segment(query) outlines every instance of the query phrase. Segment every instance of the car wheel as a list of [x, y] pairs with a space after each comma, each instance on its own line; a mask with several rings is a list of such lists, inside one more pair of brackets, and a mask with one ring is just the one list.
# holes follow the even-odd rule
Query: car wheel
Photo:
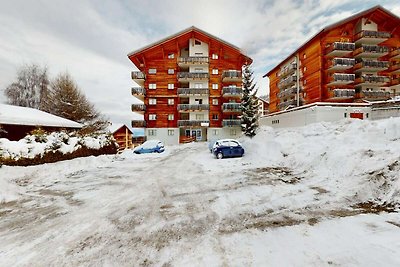
[[223, 158], [223, 154], [220, 152], [215, 156], [219, 159], [222, 159]]

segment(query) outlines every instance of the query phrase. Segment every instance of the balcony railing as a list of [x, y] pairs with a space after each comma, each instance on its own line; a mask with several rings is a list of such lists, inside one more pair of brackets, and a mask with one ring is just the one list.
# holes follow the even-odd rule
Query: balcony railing
[[390, 98], [390, 92], [382, 91], [373, 91], [363, 90], [362, 92], [365, 98], [373, 98], [386, 99]]
[[393, 59], [400, 59], [400, 47], [395, 49], [391, 52], [390, 51], [389, 57]]
[[183, 111], [205, 111], [209, 110], [209, 104], [178, 104], [177, 107], [178, 110]]
[[134, 87], [132, 88], [131, 89], [132, 95], [136, 95], [140, 96], [140, 95], [144, 96], [146, 92], [146, 90], [144, 88], [140, 87]]
[[142, 120], [133, 120], [131, 123], [132, 127], [135, 128], [145, 128], [146, 126], [146, 121]]
[[288, 75], [288, 74], [292, 74], [293, 73], [297, 70], [297, 66], [296, 62], [293, 62], [289, 64], [282, 67], [278, 73], [278, 77], [282, 78]]
[[241, 81], [242, 79], [242, 75], [241, 71], [233, 70], [226, 70], [228, 71], [223, 71], [222, 75], [222, 79], [224, 82], [229, 81]]
[[295, 84], [297, 81], [297, 77], [295, 76], [289, 76], [285, 78], [278, 83], [278, 87], [281, 89], [283, 89], [288, 86]]
[[334, 89], [333, 92], [333, 97], [336, 98], [350, 98], [354, 97], [355, 93], [355, 89]]
[[178, 125], [179, 127], [192, 126], [207, 126], [209, 125], [209, 121], [204, 120], [200, 121], [194, 120], [178, 120]]
[[[296, 107], [297, 105], [297, 100], [295, 99], [290, 99], [292, 100], [288, 100], [280, 103], [278, 106], [279, 109], [282, 110], [290, 106]], [[304, 102], [301, 98], [299, 101], [299, 105], [302, 105]]]
[[356, 49], [353, 53], [354, 56], [357, 57], [380, 57], [389, 53], [389, 48], [385, 46], [371, 45], [362, 45], [362, 46]]
[[223, 87], [223, 95], [240, 96], [242, 95], [243, 91], [241, 87]]
[[146, 106], [143, 104], [132, 104], [132, 111], [137, 112], [144, 112], [146, 110]]
[[[279, 92], [277, 96], [280, 98], [284, 98], [292, 95], [297, 94], [297, 87], [291, 87], [291, 88], [283, 90], [284, 91]], [[304, 90], [301, 88], [299, 88], [299, 92], [301, 92]]]
[[209, 62], [209, 58], [207, 57], [179, 57], [178, 60], [178, 65], [191, 65], [208, 64]]
[[362, 59], [360, 62], [355, 65], [354, 69], [356, 70], [363, 71], [363, 70], [368, 71], [379, 71], [387, 69], [389, 66], [389, 62], [387, 61], [369, 60]]
[[243, 111], [241, 109], [241, 104], [239, 103], [223, 103], [222, 107], [223, 111], [228, 112], [239, 112]]
[[183, 95], [187, 96], [192, 95], [208, 95], [209, 93], [209, 89], [205, 88], [178, 88], [178, 92], [177, 90], [178, 95]]
[[329, 80], [329, 85], [347, 84], [353, 83], [355, 79], [355, 75], [353, 74], [346, 74], [340, 73], [336, 73], [332, 75], [332, 76]]
[[208, 79], [209, 77], [209, 73], [205, 73], [187, 72], [179, 72], [178, 75], [177, 74], [179, 80], [189, 80], [204, 79]]
[[355, 36], [356, 42], [357, 43], [366, 43], [377, 44], [382, 42], [390, 38], [391, 38], [391, 34], [388, 32], [373, 31], [369, 30], [365, 30], [360, 32]]
[[356, 82], [368, 83], [372, 83], [383, 84], [388, 83], [390, 81], [389, 77], [383, 76], [379, 76], [365, 75], [360, 76], [362, 77], [358, 77]]
[[332, 56], [342, 56], [347, 54], [351, 52], [355, 49], [355, 43], [341, 42], [335, 42], [331, 44], [326, 51], [326, 54]]
[[223, 127], [241, 126], [241, 120], [239, 119], [224, 119], [222, 122]]
[[144, 80], [145, 78], [145, 73], [140, 71], [132, 71], [131, 74], [131, 78], [134, 80]]
[[332, 59], [329, 69], [332, 70], [343, 70], [348, 69], [354, 66], [355, 64], [355, 59], [345, 58], [336, 58]]

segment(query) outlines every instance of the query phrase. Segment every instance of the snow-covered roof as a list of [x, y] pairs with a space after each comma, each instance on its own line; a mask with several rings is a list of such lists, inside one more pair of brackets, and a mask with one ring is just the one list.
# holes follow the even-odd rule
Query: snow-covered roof
[[[127, 125], [124, 124], [122, 123], [113, 123], [106, 128], [112, 133], [114, 133], [122, 127]], [[127, 127], [130, 132], [132, 131], [128, 128], [130, 127]]]
[[63, 118], [46, 112], [31, 108], [17, 106], [4, 104], [0, 104], [0, 124], [11, 125], [16, 125], [39, 126], [55, 127], [72, 128], [82, 128], [83, 125], [74, 121]]

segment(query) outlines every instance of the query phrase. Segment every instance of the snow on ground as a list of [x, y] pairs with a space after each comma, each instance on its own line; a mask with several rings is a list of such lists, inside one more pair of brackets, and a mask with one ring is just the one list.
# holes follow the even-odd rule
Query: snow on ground
[[400, 214], [396, 211], [400, 199], [400, 118], [379, 121], [344, 120], [337, 123], [320, 123], [301, 128], [283, 129], [262, 128], [254, 139], [240, 139], [246, 150], [244, 158], [216, 160], [209, 151], [206, 143], [196, 143], [170, 147], [162, 154], [134, 155], [131, 150], [115, 156], [91, 157], [32, 167], [1, 167], [0, 172], [0, 248], [0, 266], [84, 265], [131, 266], [205, 266], [400, 266]]

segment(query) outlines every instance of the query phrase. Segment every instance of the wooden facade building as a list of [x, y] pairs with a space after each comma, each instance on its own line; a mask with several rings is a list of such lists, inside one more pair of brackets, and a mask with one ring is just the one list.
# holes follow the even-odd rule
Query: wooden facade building
[[315, 102], [336, 102], [349, 103], [367, 101], [385, 100], [400, 94], [400, 18], [380, 6], [376, 6], [331, 25], [323, 29], [265, 75], [263, 77], [268, 76], [270, 88], [270, 104], [269, 109], [271, 113]]
[[108, 129], [113, 136], [117, 143], [119, 147], [118, 149], [121, 150], [132, 148], [133, 148], [133, 138], [132, 140], [133, 135], [132, 131], [124, 124], [120, 123], [114, 124], [113, 122], [108, 128]]
[[146, 139], [159, 139], [168, 144], [174, 144], [194, 139], [199, 141], [212, 140], [227, 137], [233, 137], [240, 134], [240, 101], [242, 93], [242, 66], [247, 63], [249, 64], [253, 61], [237, 47], [195, 27], [191, 27], [127, 55], [139, 71], [132, 71], [132, 79], [140, 86], [132, 88], [132, 94], [144, 103], [132, 105], [132, 111], [144, 114], [144, 121], [132, 120], [132, 127], [144, 127]]

